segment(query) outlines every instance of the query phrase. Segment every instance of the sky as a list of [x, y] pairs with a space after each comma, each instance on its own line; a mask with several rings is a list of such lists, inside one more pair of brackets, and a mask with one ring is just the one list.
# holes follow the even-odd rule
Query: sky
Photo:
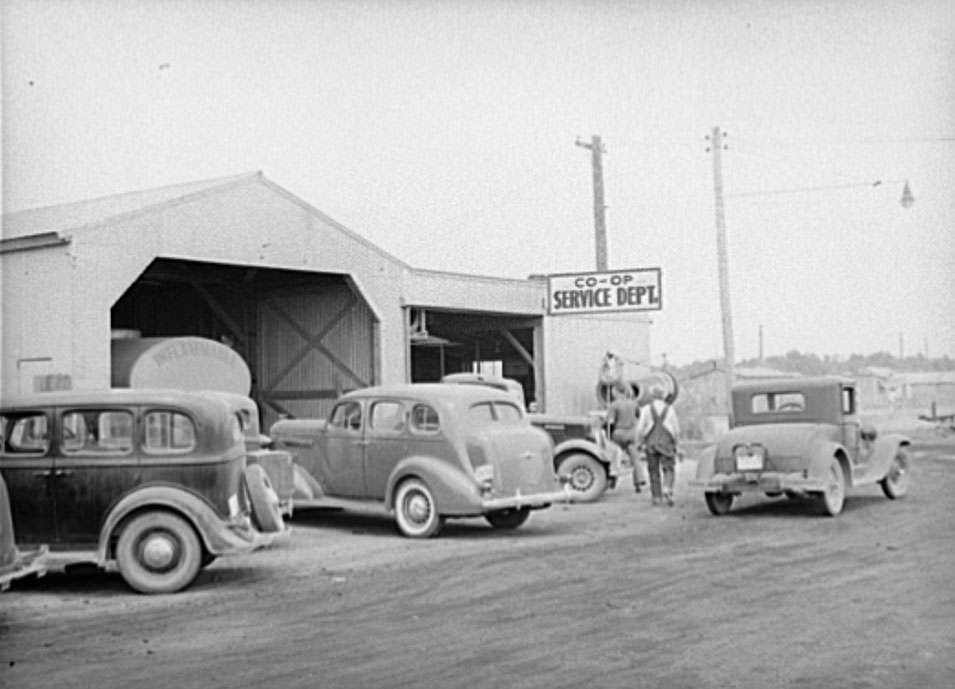
[[[723, 355], [723, 329], [717, 264], [715, 166], [708, 139], [719, 127], [730, 310], [737, 360], [796, 351], [843, 357], [874, 352], [955, 356], [955, 7], [949, 0], [584, 1], [479, 0], [347, 2], [336, 0], [5, 0], [2, 4], [2, 204], [5, 212], [256, 171], [414, 267], [504, 277], [596, 270], [591, 153], [575, 143], [601, 136], [609, 269], [661, 268], [664, 307], [650, 315], [652, 363], [682, 364]], [[907, 180], [916, 202], [907, 209], [899, 202]]]

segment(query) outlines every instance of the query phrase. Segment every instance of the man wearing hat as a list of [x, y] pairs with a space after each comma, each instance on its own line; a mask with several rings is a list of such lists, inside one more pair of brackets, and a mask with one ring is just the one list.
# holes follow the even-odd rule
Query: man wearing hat
[[641, 410], [636, 430], [637, 440], [646, 454], [648, 466], [652, 499], [652, 504], [657, 505], [664, 504], [673, 505], [673, 491], [675, 479], [675, 465], [677, 454], [677, 440], [679, 433], [679, 425], [676, 413], [665, 400], [665, 392], [662, 386], [654, 385], [650, 390], [650, 400]]

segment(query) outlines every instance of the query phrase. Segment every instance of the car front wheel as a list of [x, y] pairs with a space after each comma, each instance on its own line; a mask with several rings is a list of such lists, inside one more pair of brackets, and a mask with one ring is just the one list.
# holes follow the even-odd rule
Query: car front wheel
[[844, 505], [846, 486], [845, 474], [839, 461], [834, 457], [831, 459], [824, 478], [825, 482], [825, 488], [818, 498], [820, 509], [826, 516], [836, 516], [841, 513]]
[[573, 453], [561, 459], [558, 465], [558, 474], [568, 477], [568, 482], [573, 491], [579, 494], [578, 499], [583, 502], [588, 502], [596, 500], [607, 490], [608, 484], [607, 473], [603, 465], [590, 455], [579, 453]]
[[122, 530], [117, 544], [116, 557], [120, 573], [131, 588], [142, 593], [151, 594], [176, 592], [192, 584], [202, 565], [203, 551], [197, 535], [192, 526], [181, 517], [168, 512], [150, 511], [133, 518]]
[[437, 535], [443, 526], [444, 519], [438, 512], [432, 492], [424, 482], [418, 479], [408, 479], [401, 483], [397, 491], [395, 499], [395, 509], [397, 525], [404, 536], [415, 538], [429, 538]]
[[515, 508], [491, 512], [485, 515], [486, 519], [493, 528], [498, 529], [514, 530], [524, 524], [530, 516], [530, 510], [527, 508]]
[[734, 498], [733, 494], [714, 492], [706, 492], [705, 497], [706, 503], [709, 510], [713, 515], [718, 516], [724, 515], [730, 511]]
[[904, 496], [908, 489], [909, 483], [908, 458], [904, 448], [899, 448], [889, 467], [888, 471], [884, 478], [879, 482], [886, 497], [890, 499], [896, 499]]

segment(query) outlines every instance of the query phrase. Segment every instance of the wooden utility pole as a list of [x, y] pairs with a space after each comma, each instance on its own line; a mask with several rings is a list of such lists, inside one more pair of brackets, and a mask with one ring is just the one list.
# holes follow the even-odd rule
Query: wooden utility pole
[[735, 382], [735, 355], [729, 287], [726, 231], [725, 226], [721, 153], [724, 147], [723, 140], [724, 136], [719, 127], [714, 127], [710, 139], [710, 149], [713, 155], [714, 187], [720, 298], [722, 317], [723, 342], [727, 391], [728, 395]]
[[608, 266], [607, 257], [607, 247], [605, 217], [605, 211], [602, 164], [602, 155], [606, 152], [603, 146], [599, 135], [593, 135], [589, 144], [577, 138], [575, 145], [591, 150], [592, 159], [594, 206], [596, 253], [596, 267], [598, 271], [606, 271]]

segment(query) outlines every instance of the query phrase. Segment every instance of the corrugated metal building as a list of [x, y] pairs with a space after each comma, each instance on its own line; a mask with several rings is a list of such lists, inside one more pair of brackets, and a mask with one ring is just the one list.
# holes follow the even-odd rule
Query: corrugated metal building
[[444, 374], [492, 364], [523, 384], [528, 395], [554, 413], [582, 413], [595, 407], [596, 374], [605, 351], [616, 351], [633, 360], [649, 361], [649, 319], [641, 313], [549, 317], [546, 313], [546, 279], [513, 280], [416, 269], [369, 242], [257, 172], [4, 215], [0, 255], [2, 294], [0, 390], [5, 394], [55, 387], [94, 389], [110, 386], [110, 341], [119, 332], [150, 337], [194, 335], [229, 343], [252, 369], [252, 391], [268, 422], [283, 412], [297, 416], [324, 415], [331, 400], [343, 390], [379, 383], [434, 380]]

